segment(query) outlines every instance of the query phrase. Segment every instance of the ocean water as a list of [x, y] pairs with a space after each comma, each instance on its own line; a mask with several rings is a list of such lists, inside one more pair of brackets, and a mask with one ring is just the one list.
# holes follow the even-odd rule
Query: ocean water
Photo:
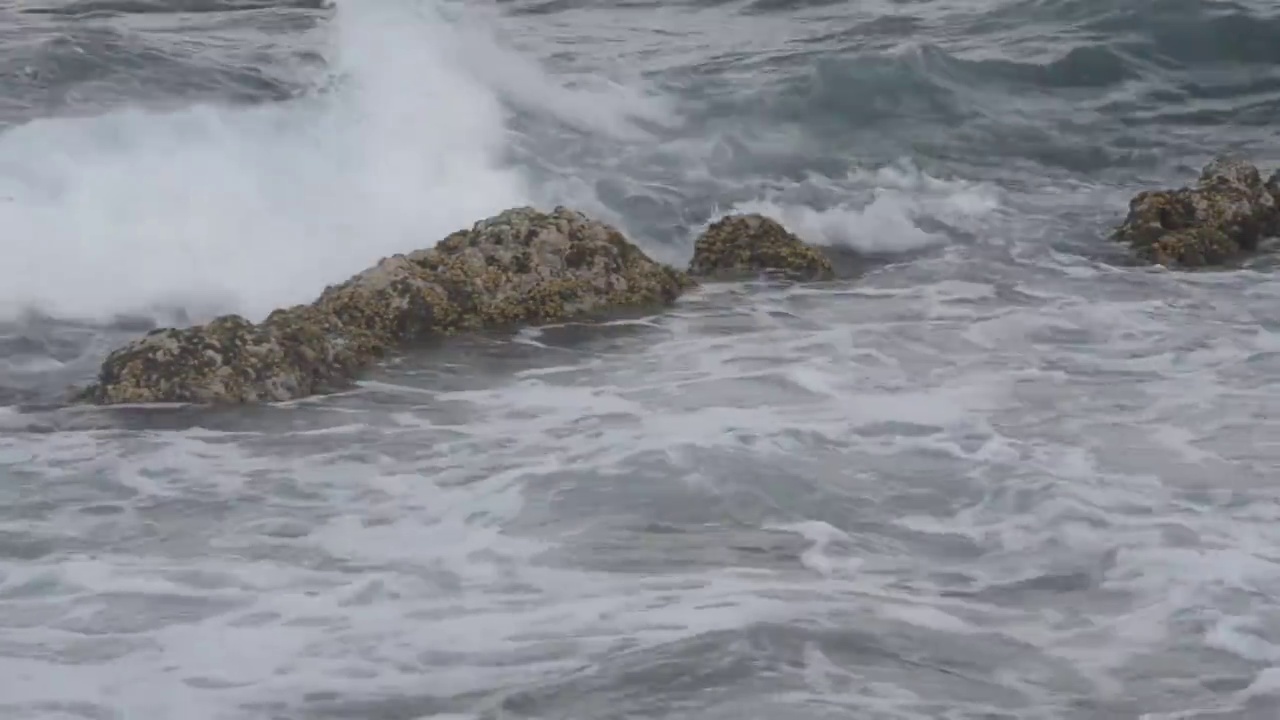
[[[1215, 152], [1238, 151], [1270, 169], [1280, 164], [1280, 6], [1261, 0], [810, 0], [510, 0], [495, 3], [398, 0], [2, 0], [0, 19], [0, 716], [8, 720], [822, 720], [1273, 720], [1280, 715], [1280, 290], [1267, 258], [1231, 271], [1179, 273], [1134, 264], [1104, 237], [1137, 190], [1187, 183]], [[765, 211], [810, 240], [846, 247], [871, 259], [860, 277], [821, 285], [712, 284], [655, 316], [468, 337], [392, 359], [349, 393], [248, 409], [63, 407], [61, 391], [89, 379], [107, 351], [155, 324], [193, 324], [227, 311], [258, 319], [392, 253], [419, 248], [508, 206], [563, 203], [615, 223], [655, 258], [683, 265], [701, 228], [727, 211]]]

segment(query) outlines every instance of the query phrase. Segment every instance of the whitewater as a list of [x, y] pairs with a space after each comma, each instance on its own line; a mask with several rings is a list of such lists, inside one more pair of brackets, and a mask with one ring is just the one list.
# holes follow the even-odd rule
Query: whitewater
[[[179, 718], [185, 720], [754, 718], [1271, 720], [1280, 715], [1280, 324], [1280, 287], [1267, 256], [1238, 269], [1188, 274], [1136, 264], [1105, 237], [1136, 191], [1190, 182], [1207, 157], [1229, 148], [1270, 169], [1280, 165], [1273, 120], [1280, 108], [1280, 13], [1267, 2], [947, 0], [917, 3], [425, 1], [51, 0], [0, 4], [0, 620], [0, 717], [24, 720]], [[108, 351], [156, 324], [191, 324], [233, 311], [256, 321], [392, 254], [422, 248], [505, 207], [566, 205], [615, 224], [654, 258], [682, 266], [700, 229], [727, 212], [764, 212], [805, 238], [868, 258], [859, 277], [825, 284], [710, 283], [653, 316], [465, 336], [387, 360], [350, 392], [254, 408], [66, 407], [65, 387], [89, 380]]]

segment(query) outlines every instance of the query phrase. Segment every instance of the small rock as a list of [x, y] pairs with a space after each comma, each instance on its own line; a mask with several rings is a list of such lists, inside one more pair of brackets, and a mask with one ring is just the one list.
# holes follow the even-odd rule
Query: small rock
[[1195, 187], [1141, 192], [1131, 200], [1125, 221], [1113, 232], [1114, 239], [1128, 244], [1140, 259], [1172, 267], [1200, 267], [1224, 264], [1257, 249], [1261, 239], [1280, 228], [1280, 220], [1276, 176], [1264, 184], [1257, 168], [1246, 161], [1220, 156], [1205, 166]]
[[81, 392], [80, 399], [101, 404], [171, 402], [212, 403], [239, 403], [283, 400], [313, 393], [317, 388], [317, 375], [324, 376], [323, 359], [332, 353], [323, 343], [311, 346], [273, 325], [255, 325], [239, 315], [226, 315], [196, 328], [155, 330], [110, 354], [102, 365], [97, 383]]
[[727, 215], [711, 225], [697, 240], [689, 269], [690, 275], [727, 279], [777, 272], [790, 279], [800, 281], [825, 280], [835, 276], [830, 262], [823, 254], [788, 231], [780, 223], [759, 214]]
[[446, 237], [433, 248], [386, 259], [339, 286], [327, 288], [316, 304], [346, 325], [371, 333], [376, 344], [397, 345], [453, 332], [528, 323], [550, 322], [626, 307], [669, 304], [690, 284], [685, 274], [651, 260], [615, 228], [560, 206], [548, 214], [529, 208], [513, 208]]
[[432, 249], [412, 256], [442, 288], [455, 311], [449, 322], [450, 330], [560, 321], [616, 309], [667, 305], [693, 284], [685, 274], [650, 259], [615, 228], [563, 207], [557, 207], [549, 215], [530, 208], [511, 209], [476, 224], [472, 229], [451, 234]]

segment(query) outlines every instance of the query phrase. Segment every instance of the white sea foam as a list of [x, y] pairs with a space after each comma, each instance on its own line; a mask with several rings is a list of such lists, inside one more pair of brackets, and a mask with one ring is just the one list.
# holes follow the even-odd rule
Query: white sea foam
[[[409, 0], [380, 3], [362, 0], [340, 4], [327, 26], [329, 74], [312, 82], [331, 89], [291, 101], [248, 108], [205, 105], [165, 113], [125, 109], [94, 117], [36, 120], [0, 135], [0, 215], [6, 262], [0, 266], [0, 318], [28, 311], [95, 319], [181, 307], [200, 316], [235, 310], [255, 319], [284, 304], [307, 301], [323, 288], [387, 254], [428, 246], [442, 236], [506, 206], [570, 204], [624, 226], [627, 220], [601, 203], [590, 180], [572, 176], [534, 185], [511, 157], [510, 113], [514, 110], [554, 119], [582, 131], [629, 144], [631, 154], [664, 151], [635, 121], [670, 125], [676, 112], [665, 98], [597, 75], [568, 85], [507, 44], [481, 14]], [[989, 212], [998, 203], [990, 188], [934, 179], [905, 164], [846, 179], [874, 192], [863, 202], [820, 210], [768, 196], [727, 209], [772, 214], [812, 241], [878, 251], [912, 250], [945, 242], [939, 231], [918, 226], [920, 215], [963, 225]], [[651, 251], [665, 261], [682, 262], [688, 249], [656, 247]], [[681, 172], [697, 175], [706, 159], [693, 152]]]
[[329, 27], [330, 46], [325, 51], [337, 80], [331, 93], [246, 109], [204, 106], [163, 113], [127, 109], [96, 117], [34, 121], [0, 135], [0, 213], [5, 261], [0, 265], [0, 313], [10, 315], [31, 307], [47, 313], [97, 318], [173, 305], [205, 311], [236, 310], [258, 317], [283, 304], [309, 300], [328, 282], [337, 281], [386, 254], [418, 248], [505, 207], [544, 200], [506, 159], [508, 103], [548, 113], [559, 113], [588, 130], [626, 135], [631, 114], [660, 118], [660, 109], [616, 86], [585, 90], [562, 87], [532, 60], [504, 47], [484, 28], [461, 16], [446, 23], [437, 6], [412, 0], [360, 1], [339, 4]]
[[[1009, 313], [980, 282], [945, 279], [903, 288], [889, 272], [862, 284], [865, 303], [890, 298], [913, 322], [862, 320], [849, 300], [798, 289], [708, 288], [667, 317], [629, 325], [635, 339], [606, 352], [555, 350], [547, 327], [540, 346], [555, 364], [502, 376], [469, 390], [399, 391], [412, 377], [367, 386], [396, 412], [334, 418], [328, 427], [291, 431], [12, 434], [0, 441], [0, 462], [40, 474], [44, 493], [95, 491], [42, 518], [9, 521], [5, 527], [33, 544], [84, 545], [87, 551], [0, 564], [0, 613], [14, 627], [0, 669], [0, 697], [18, 709], [61, 700], [164, 714], [191, 703], [200, 719], [252, 717], [246, 703], [436, 697], [557, 686], [597, 662], [604, 697], [613, 663], [679, 662], [679, 643], [781, 626], [776, 652], [789, 652], [785, 632], [809, 633], [803, 669], [771, 701], [882, 708], [887, 717], [920, 718], [919, 703], [971, 696], [976, 709], [1038, 707], [1041, 689], [1122, 704], [1138, 690], [1122, 678], [1153, 653], [1194, 664], [1196, 652], [1219, 652], [1218, 672], [1234, 678], [1278, 656], [1274, 623], [1276, 516], [1264, 469], [1233, 458], [1229, 438], [1196, 419], [1207, 412], [1230, 416], [1233, 372], [1223, 347], [1241, 359], [1253, 352], [1244, 327], [1212, 354], [1178, 349], [1185, 330], [1142, 304], [1109, 300], [1110, 322], [1089, 315], [1096, 355], [1122, 353], [1135, 332], [1160, 351], [1165, 362], [1136, 362], [1124, 393], [1089, 384], [1092, 370], [1063, 363], [1080, 352], [1076, 336], [1035, 335], [1037, 328], [1071, 328], [1082, 310], [1048, 283], [1031, 306]], [[929, 683], [926, 669], [878, 668], [879, 686], [852, 684], [854, 667], [822, 633], [858, 633], [966, 669], [953, 685]], [[1224, 463], [1235, 476], [1227, 486], [1204, 475], [1205, 463]], [[1017, 351], [1003, 355], [967, 340], [979, 320], [992, 347]], [[647, 557], [666, 571], [625, 572], [626, 562]], [[673, 524], [676, 535], [645, 534], [645, 523]], [[728, 316], [739, 321], [730, 335], [708, 331]], [[812, 328], [785, 322], [800, 303]], [[737, 530], [723, 518], [757, 522], [759, 530]], [[479, 706], [459, 701], [449, 711], [477, 711]], [[738, 549], [774, 544], [764, 555]], [[80, 512], [106, 504], [118, 512]]]
[[934, 178], [907, 163], [902, 163], [859, 173], [846, 181], [851, 185], [869, 188], [869, 197], [860, 202], [842, 203], [820, 210], [807, 205], [769, 196], [735, 204], [732, 212], [757, 212], [776, 219], [807, 241], [830, 246], [846, 246], [856, 250], [878, 253], [901, 253], [937, 246], [947, 242], [947, 236], [939, 229], [925, 229], [920, 226], [919, 219], [925, 217], [964, 229], [978, 227], [987, 216], [1000, 207], [999, 196], [995, 189], [985, 185]]

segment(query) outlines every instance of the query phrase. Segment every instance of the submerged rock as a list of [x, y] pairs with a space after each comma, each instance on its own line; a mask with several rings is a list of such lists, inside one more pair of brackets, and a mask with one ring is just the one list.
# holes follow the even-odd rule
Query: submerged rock
[[714, 278], [731, 278], [757, 275], [762, 272], [778, 272], [790, 279], [802, 281], [824, 280], [834, 277], [834, 270], [829, 260], [820, 251], [804, 242], [777, 222], [759, 214], [728, 215], [714, 223], [697, 239], [689, 269], [690, 275]]
[[390, 348], [461, 330], [561, 320], [617, 309], [668, 304], [693, 283], [685, 274], [650, 259], [615, 228], [559, 206], [549, 214], [529, 208], [514, 208], [447, 237], [433, 248], [384, 259], [341, 284], [327, 288], [313, 304], [277, 310], [259, 325], [233, 314], [193, 328], [156, 330], [108, 355], [94, 384], [77, 394], [78, 400], [103, 404], [169, 402], [224, 404], [280, 401], [338, 389], [350, 383], [358, 372]]
[[1220, 156], [1205, 166], [1195, 186], [1173, 190], [1145, 191], [1132, 198], [1125, 221], [1113, 233], [1114, 239], [1128, 244], [1140, 259], [1172, 267], [1199, 267], [1226, 263], [1257, 249], [1262, 238], [1280, 231], [1280, 183], [1275, 175], [1265, 184], [1256, 166], [1242, 160]]

